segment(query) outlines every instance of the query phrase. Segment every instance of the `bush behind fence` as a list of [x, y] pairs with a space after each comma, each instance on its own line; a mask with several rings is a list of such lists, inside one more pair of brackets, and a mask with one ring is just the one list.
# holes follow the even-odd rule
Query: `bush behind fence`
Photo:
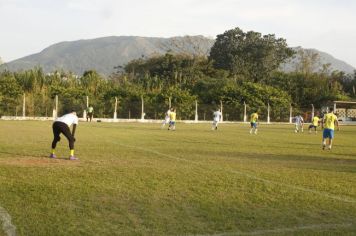
[[[27, 96], [25, 104], [25, 116], [38, 117], [51, 117], [55, 106], [55, 102], [43, 102], [39, 99], [35, 99]], [[142, 101], [139, 99], [134, 100], [119, 100], [117, 107], [117, 118], [130, 119], [142, 119]], [[168, 101], [144, 101], [143, 110], [145, 119], [154, 119], [158, 120], [163, 119], [169, 107]], [[94, 107], [94, 117], [101, 118], [113, 118], [115, 110], [115, 99], [109, 99], [105, 101], [92, 99], [89, 103]], [[82, 117], [86, 108], [86, 98], [80, 99], [70, 100], [64, 97], [59, 99], [58, 106], [58, 116], [62, 115], [73, 109], [77, 111], [78, 116]], [[224, 121], [244, 121], [245, 111], [245, 105], [240, 103], [236, 104], [231, 104], [222, 102], [223, 117]], [[182, 104], [175, 103], [170, 104], [177, 109], [177, 119], [182, 120], [194, 120], [196, 116], [196, 102]], [[205, 121], [209, 121], [213, 119], [213, 112], [220, 108], [220, 103], [206, 104], [197, 102], [197, 114], [198, 120]], [[275, 107], [271, 105], [269, 109], [270, 122], [290, 122], [290, 107]], [[267, 121], [268, 113], [268, 105], [259, 106], [257, 107], [246, 103], [246, 121], [249, 122], [250, 114], [256, 111], [258, 112], [260, 121]], [[312, 107], [303, 108], [297, 107], [292, 107], [292, 116], [299, 114], [303, 116], [306, 122], [311, 121]], [[23, 116], [23, 103], [19, 103], [16, 107], [9, 107], [0, 115], [7, 116]], [[315, 114], [321, 113], [319, 109], [315, 108]]]

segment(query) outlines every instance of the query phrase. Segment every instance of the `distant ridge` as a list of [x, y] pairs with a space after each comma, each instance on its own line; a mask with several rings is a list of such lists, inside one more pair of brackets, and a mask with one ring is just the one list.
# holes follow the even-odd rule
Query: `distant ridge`
[[96, 69], [100, 74], [109, 75], [114, 71], [114, 67], [127, 64], [129, 61], [143, 57], [149, 57], [155, 55], [161, 55], [169, 51], [173, 53], [180, 53], [206, 55], [209, 53], [210, 49], [214, 42], [214, 40], [206, 38], [202, 36], [190, 36], [166, 38], [127, 36], [113, 36], [94, 39], [73, 41], [69, 42], [61, 42], [50, 46], [39, 53], [27, 56], [10, 62], [6, 64], [7, 69], [14, 71], [30, 69], [36, 66], [41, 66], [45, 72], [50, 72], [62, 69], [66, 71], [71, 71], [79, 75], [83, 74], [85, 70]]
[[317, 54], [317, 57], [316, 62], [314, 66], [313, 71], [320, 71], [323, 69], [323, 65], [327, 64], [331, 64], [329, 70], [332, 71], [342, 71], [346, 73], [351, 74], [354, 72], [355, 68], [343, 61], [339, 60], [335, 58], [331, 55], [327, 53], [319, 51], [315, 49], [305, 49], [301, 47], [294, 47], [296, 48], [292, 48], [296, 51], [296, 55], [292, 58], [291, 58], [284, 64], [281, 67], [282, 70], [288, 72], [295, 71], [295, 70], [299, 63], [301, 59], [300, 52], [303, 51], [305, 55]]
[[[16, 71], [30, 69], [36, 66], [41, 66], [45, 72], [52, 72], [56, 70], [60, 70], [71, 71], [78, 75], [82, 75], [84, 71], [93, 69], [104, 75], [109, 75], [115, 71], [113, 67], [122, 66], [134, 59], [150, 57], [154, 55], [161, 55], [167, 52], [207, 56], [215, 40], [201, 36], [188, 36], [167, 38], [151, 37], [125, 36], [112, 36], [108, 37], [57, 43], [46, 48], [42, 51], [4, 64], [0, 66], [1, 69], [7, 69], [11, 71]], [[318, 53], [321, 64], [330, 63], [333, 70], [339, 70], [347, 73], [351, 73], [356, 69], [344, 62], [333, 57], [326, 53], [311, 49]], [[281, 66], [282, 70], [287, 71], [293, 71], [298, 61], [298, 56]], [[300, 47], [295, 50], [304, 50]]]

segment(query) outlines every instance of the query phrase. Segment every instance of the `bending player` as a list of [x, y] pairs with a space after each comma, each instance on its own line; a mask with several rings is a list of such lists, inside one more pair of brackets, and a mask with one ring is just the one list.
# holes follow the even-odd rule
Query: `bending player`
[[[54, 138], [52, 142], [52, 151], [50, 155], [50, 158], [56, 158], [55, 151], [56, 145], [60, 140], [60, 134], [63, 133], [63, 134], [67, 139], [69, 143], [70, 155], [69, 159], [72, 160], [77, 160], [77, 159], [74, 155], [74, 144], [75, 140], [74, 135], [75, 135], [76, 127], [78, 124], [78, 118], [75, 111], [72, 111], [72, 112], [56, 119], [52, 126]], [[72, 132], [70, 132], [70, 126], [72, 126], [73, 124]]]

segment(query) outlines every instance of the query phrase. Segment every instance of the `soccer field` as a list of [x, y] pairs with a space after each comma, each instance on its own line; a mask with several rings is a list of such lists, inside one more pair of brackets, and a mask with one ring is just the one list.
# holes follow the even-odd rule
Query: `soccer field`
[[[177, 131], [160, 130], [160, 124], [118, 123], [80, 123], [76, 132], [76, 155], [80, 161], [68, 161], [68, 141], [63, 137], [57, 148], [58, 159], [48, 159], [52, 137], [51, 122], [21, 121], [0, 121], [0, 220], [2, 224], [0, 235], [11, 235], [14, 226], [18, 235], [215, 235], [356, 235], [356, 127], [342, 126], [341, 131], [336, 133], [333, 149], [328, 151], [321, 150], [321, 134], [295, 133], [293, 125], [260, 125], [259, 135], [249, 135], [249, 124], [221, 124], [218, 131], [210, 131], [210, 124], [177, 124]], [[11, 215], [11, 224], [7, 221]]]

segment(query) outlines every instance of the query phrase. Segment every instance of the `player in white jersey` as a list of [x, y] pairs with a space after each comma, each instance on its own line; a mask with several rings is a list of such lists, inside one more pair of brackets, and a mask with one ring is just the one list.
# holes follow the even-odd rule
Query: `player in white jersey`
[[217, 130], [218, 124], [221, 120], [222, 114], [219, 108], [218, 110], [213, 113], [213, 117], [212, 130]]
[[[74, 135], [75, 135], [76, 127], [78, 124], [78, 118], [75, 111], [72, 111], [72, 112], [56, 119], [52, 126], [54, 138], [52, 142], [52, 151], [50, 157], [51, 158], [56, 158], [55, 151], [56, 145], [60, 140], [60, 135], [62, 132], [64, 136], [68, 139], [70, 151], [70, 155], [69, 159], [72, 160], [77, 160], [77, 159], [74, 155], [74, 144], [75, 140]], [[70, 132], [70, 126], [72, 126], [73, 124], [72, 132]]]
[[304, 119], [303, 118], [301, 115], [297, 115], [294, 119], [295, 119], [295, 133], [299, 132], [303, 132]]
[[165, 118], [162, 123], [161, 129], [163, 129], [167, 123], [168, 125], [170, 121], [170, 112], [171, 112], [169, 108], [168, 110], [165, 114]]

